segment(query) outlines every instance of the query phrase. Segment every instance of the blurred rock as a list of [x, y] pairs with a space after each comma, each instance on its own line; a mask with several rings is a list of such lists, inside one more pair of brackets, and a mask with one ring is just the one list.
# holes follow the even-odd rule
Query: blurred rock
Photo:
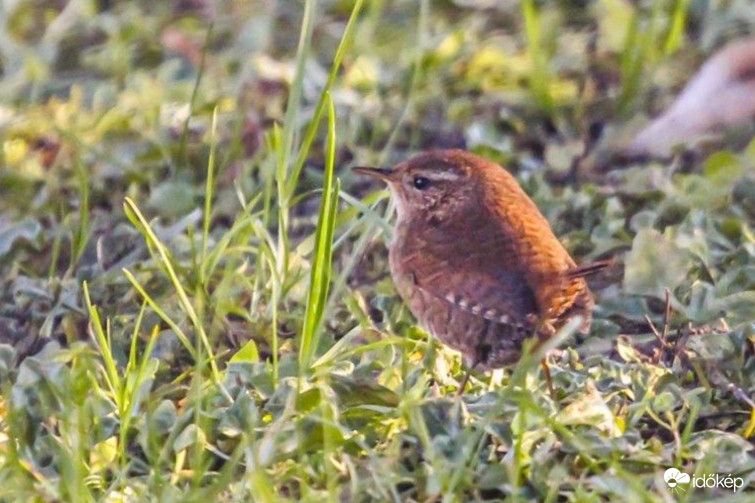
[[635, 120], [603, 135], [604, 139], [579, 164], [578, 169], [582, 177], [589, 177], [618, 165], [668, 159], [685, 147], [697, 151], [716, 150], [721, 147], [725, 135], [727, 144], [739, 148], [747, 144], [753, 133], [752, 123], [755, 118], [755, 38], [748, 38], [731, 43], [712, 56], [689, 82], [667, 110], [647, 124], [641, 125]]
[[709, 135], [745, 124], [755, 118], [755, 38], [730, 43], [707, 61], [698, 73], [687, 85], [668, 110], [652, 121], [623, 149], [623, 153], [630, 157], [637, 156], [668, 157], [677, 145], [685, 144]]

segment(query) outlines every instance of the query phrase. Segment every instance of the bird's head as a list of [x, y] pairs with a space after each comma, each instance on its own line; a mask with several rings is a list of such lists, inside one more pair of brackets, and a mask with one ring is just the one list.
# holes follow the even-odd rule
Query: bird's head
[[361, 167], [353, 168], [356, 172], [379, 179], [387, 183], [396, 202], [399, 221], [420, 219], [436, 225], [478, 214], [482, 203], [482, 169], [479, 164], [485, 161], [478, 157], [460, 150], [434, 150], [414, 157], [390, 169]]

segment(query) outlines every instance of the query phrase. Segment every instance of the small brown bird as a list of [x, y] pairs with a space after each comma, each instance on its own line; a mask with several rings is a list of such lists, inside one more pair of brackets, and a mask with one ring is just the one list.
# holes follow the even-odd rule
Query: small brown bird
[[516, 362], [520, 358], [523, 341], [533, 335], [544, 341], [574, 316], [582, 317], [582, 332], [589, 330], [594, 300], [583, 278], [607, 266], [603, 262], [579, 268], [553, 233], [549, 223], [511, 175], [497, 164], [462, 150], [435, 150], [417, 156], [391, 169], [359, 167], [353, 170], [386, 181], [397, 204], [397, 219], [394, 238], [390, 246], [390, 268], [398, 292], [424, 327], [444, 343], [461, 352], [468, 369], [493, 369]]

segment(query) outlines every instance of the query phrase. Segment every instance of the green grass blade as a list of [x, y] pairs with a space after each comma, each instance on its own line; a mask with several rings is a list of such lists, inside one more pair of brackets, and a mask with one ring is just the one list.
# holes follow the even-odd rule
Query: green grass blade
[[166, 314], [159, 305], [145, 290], [129, 270], [123, 269], [124, 274], [143, 299], [153, 310], [171, 329], [182, 344], [189, 352], [192, 357], [196, 359], [197, 357], [195, 348], [181, 328]]
[[214, 23], [210, 23], [207, 29], [204, 42], [202, 46], [201, 56], [189, 103], [189, 112], [184, 121], [179, 142], [178, 150], [179, 160], [185, 164], [188, 164], [187, 142], [189, 135], [189, 125], [195, 109], [200, 87], [206, 68], [208, 49], [213, 36]]
[[132, 221], [136, 220], [140, 225], [140, 230], [145, 237], [157, 251], [178, 296], [180, 304], [192, 322], [200, 342], [206, 353], [208, 359], [215, 384], [224, 390], [220, 373], [213, 350], [203, 326], [172, 264], [167, 249], [154, 233], [150, 226], [134, 202], [129, 198], [125, 198], [124, 209]]
[[682, 46], [683, 38], [687, 22], [687, 18], [689, 7], [689, 0], [675, 0], [673, 11], [671, 18], [671, 26], [667, 35], [664, 47], [664, 54], [669, 55], [674, 53]]
[[305, 314], [299, 348], [299, 357], [300, 373], [308, 368], [317, 349], [319, 338], [319, 330], [326, 303], [330, 281], [331, 271], [333, 236], [338, 205], [340, 184], [334, 181], [335, 158], [336, 152], [335, 109], [328, 93], [326, 100], [328, 108], [328, 131], [325, 176], [323, 184], [323, 191], [316, 231], [315, 246], [313, 252], [312, 266]]
[[288, 163], [289, 157], [294, 147], [294, 139], [298, 124], [298, 117], [300, 112], [302, 91], [305, 75], [305, 68], [311, 45], [311, 41], [314, 24], [314, 14], [317, 4], [316, 0], [306, 0], [296, 55], [296, 68], [287, 105], [283, 129], [281, 136], [280, 147], [277, 151], [278, 155], [278, 179], [281, 183], [282, 189], [288, 170]]
[[213, 111], [212, 120], [210, 142], [210, 152], [208, 161], [205, 194], [204, 214], [202, 238], [202, 245], [200, 262], [201, 266], [200, 271], [200, 284], [205, 285], [206, 277], [202, 274], [205, 270], [204, 266], [206, 261], [211, 219], [214, 184], [214, 174], [216, 157], [217, 106]]
[[315, 137], [323, 114], [330, 98], [329, 93], [338, 75], [345, 54], [348, 49], [354, 34], [354, 27], [365, 0], [356, 0], [335, 55], [327, 81], [316, 106], [314, 115], [306, 131], [298, 153], [294, 167], [288, 182], [287, 193], [289, 197], [293, 194], [296, 189], [300, 175]]
[[524, 0], [521, 5], [525, 26], [525, 31], [527, 40], [529, 56], [532, 62], [533, 68], [532, 74], [530, 77], [530, 87], [535, 98], [541, 107], [550, 112], [553, 107], [553, 100], [550, 91], [550, 72], [548, 68], [548, 59], [543, 47], [542, 41], [541, 18], [538, 9], [535, 4], [534, 0]]
[[[274, 128], [271, 137], [271, 143], [276, 156], [276, 164], [275, 177], [277, 193], [278, 215], [278, 233], [276, 259], [278, 272], [284, 279], [289, 269], [289, 258], [290, 244], [288, 235], [290, 200], [287, 189], [287, 184], [289, 177], [289, 165], [294, 146], [294, 140], [298, 125], [301, 103], [301, 98], [305, 75], [305, 68], [311, 44], [311, 40], [314, 23], [314, 14], [316, 6], [316, 0], [306, 0], [303, 19], [297, 48], [296, 63], [296, 68], [288, 101], [283, 129]], [[280, 299], [274, 297], [273, 302], [277, 303]]]
[[104, 362], [106, 382], [115, 400], [120, 401], [120, 396], [121, 382], [120, 377], [109, 340], [103, 329], [101, 319], [96, 309], [91, 301], [87, 282], [83, 282], [83, 290], [85, 302], [87, 307], [91, 322], [92, 332], [100, 354]]
[[68, 274], [72, 274], [76, 265], [79, 261], [85, 250], [89, 240], [90, 223], [89, 219], [90, 205], [89, 201], [90, 197], [90, 181], [86, 171], [78, 155], [76, 158], [76, 176], [80, 193], [79, 219], [74, 234], [72, 243], [71, 260], [69, 267]]

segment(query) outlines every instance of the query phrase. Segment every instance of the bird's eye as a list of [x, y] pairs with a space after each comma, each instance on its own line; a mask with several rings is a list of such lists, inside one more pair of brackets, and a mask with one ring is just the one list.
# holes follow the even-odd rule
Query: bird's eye
[[418, 176], [413, 178], [413, 186], [418, 190], [423, 190], [430, 186], [430, 181], [427, 177]]

